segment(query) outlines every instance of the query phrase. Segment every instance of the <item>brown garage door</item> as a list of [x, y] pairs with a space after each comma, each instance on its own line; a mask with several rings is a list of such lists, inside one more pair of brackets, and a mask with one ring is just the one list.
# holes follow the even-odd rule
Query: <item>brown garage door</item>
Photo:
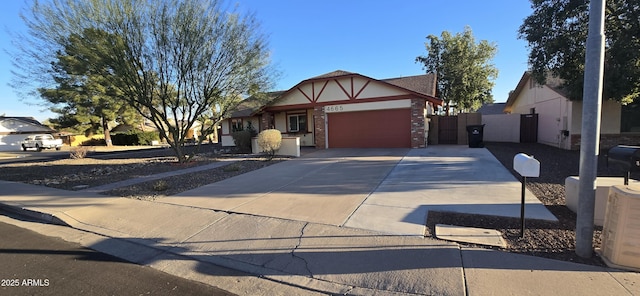
[[393, 109], [391, 110], [382, 110], [336, 113], [328, 113], [328, 144], [329, 148], [411, 148], [411, 113], [410, 109]]

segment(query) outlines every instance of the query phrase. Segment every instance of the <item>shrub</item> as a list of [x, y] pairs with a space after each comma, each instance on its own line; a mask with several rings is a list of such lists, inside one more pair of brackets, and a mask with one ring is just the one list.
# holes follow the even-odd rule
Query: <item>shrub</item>
[[159, 141], [159, 136], [158, 132], [138, 132], [137, 134], [136, 132], [138, 139], [138, 144], [141, 145], [151, 145], [153, 141]]
[[116, 145], [130, 146], [133, 145], [151, 145], [152, 141], [159, 140], [159, 135], [155, 132], [149, 132], [134, 131], [127, 133], [121, 133], [115, 134], [111, 136], [113, 144]]
[[159, 191], [157, 192], [163, 191], [167, 191], [165, 190], [169, 189], [169, 184], [164, 180], [159, 180], [155, 182], [154, 182], [152, 187], [154, 191]]
[[247, 153], [251, 151], [251, 139], [252, 137], [250, 131], [244, 130], [242, 131], [237, 131], [232, 133], [232, 137], [237, 148], [240, 152], [245, 152]]
[[259, 134], [253, 126], [252, 121], [248, 121], [247, 124], [246, 128], [245, 130], [249, 131], [251, 135], [251, 137], [255, 137]]
[[282, 142], [282, 136], [280, 131], [276, 129], [269, 129], [263, 131], [258, 134], [258, 138], [257, 140], [258, 144], [262, 151], [263, 151], [268, 155], [268, 159], [271, 160], [275, 155], [275, 154], [280, 147]]
[[73, 159], [84, 159], [88, 153], [89, 152], [89, 148], [85, 146], [79, 146], [71, 149], [70, 154], [70, 158]]
[[83, 146], [106, 146], [106, 142], [104, 139], [100, 139], [92, 138], [82, 142], [80, 145]]

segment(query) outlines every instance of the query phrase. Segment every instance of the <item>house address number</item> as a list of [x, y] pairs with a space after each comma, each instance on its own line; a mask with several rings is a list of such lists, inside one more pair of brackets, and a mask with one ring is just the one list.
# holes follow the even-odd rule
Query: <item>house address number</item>
[[340, 105], [336, 106], [325, 106], [325, 112], [336, 112], [343, 111], [344, 109], [344, 107]]

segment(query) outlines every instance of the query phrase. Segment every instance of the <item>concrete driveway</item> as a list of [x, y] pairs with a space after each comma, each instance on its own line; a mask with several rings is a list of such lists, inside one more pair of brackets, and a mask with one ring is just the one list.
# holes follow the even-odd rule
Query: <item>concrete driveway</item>
[[[426, 218], [428, 210], [439, 210], [520, 217], [520, 183], [486, 149], [470, 148], [463, 146], [431, 146], [425, 149], [336, 149], [322, 150], [229, 179], [158, 200], [158, 202], [318, 223], [359, 228], [406, 235], [424, 235]], [[527, 206], [526, 213], [528, 218], [555, 220], [555, 218], [531, 193], [527, 193]]]

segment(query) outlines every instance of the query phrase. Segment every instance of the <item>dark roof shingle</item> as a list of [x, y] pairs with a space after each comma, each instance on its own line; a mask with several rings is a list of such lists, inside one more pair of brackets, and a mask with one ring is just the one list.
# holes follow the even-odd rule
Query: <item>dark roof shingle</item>
[[436, 96], [436, 75], [432, 73], [428, 74], [403, 77], [384, 79], [380, 80], [400, 87], [420, 93], [432, 96]]

